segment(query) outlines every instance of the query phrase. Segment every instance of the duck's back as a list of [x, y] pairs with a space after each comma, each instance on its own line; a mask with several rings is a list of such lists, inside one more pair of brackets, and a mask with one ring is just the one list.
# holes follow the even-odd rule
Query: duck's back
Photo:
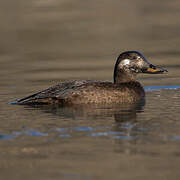
[[55, 104], [64, 105], [89, 104], [93, 104], [91, 103], [97, 104], [102, 103], [100, 104], [121, 103], [131, 103], [139, 100], [143, 98], [145, 94], [143, 88], [138, 81], [134, 81], [126, 83], [115, 84], [110, 82], [94, 81], [86, 80], [82, 80], [80, 81], [74, 81], [61, 83], [55, 86], [49, 88], [45, 90], [29, 96], [21, 99], [18, 102], [18, 104], [28, 104], [32, 105], [39, 104]]

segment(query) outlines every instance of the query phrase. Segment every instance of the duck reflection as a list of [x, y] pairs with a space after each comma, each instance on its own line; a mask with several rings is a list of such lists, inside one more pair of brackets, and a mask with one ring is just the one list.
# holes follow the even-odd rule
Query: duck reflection
[[141, 100], [135, 103], [123, 104], [118, 104], [112, 105], [114, 104], [108, 105], [86, 105], [80, 106], [82, 105], [68, 107], [68, 106], [62, 107], [64, 106], [37, 106], [35, 107], [39, 109], [46, 113], [50, 113], [56, 116], [58, 116], [62, 118], [71, 119], [81, 119], [88, 120], [105, 119], [114, 118], [115, 122], [123, 122], [130, 121], [135, 122], [136, 120], [137, 113], [139, 113], [143, 112], [145, 104], [145, 99], [141, 99]]
[[[145, 104], [145, 100], [143, 99], [136, 103], [127, 104], [105, 105], [101, 106], [93, 105], [95, 106], [90, 105], [78, 106], [63, 107], [59, 106], [36, 106], [36, 108], [27, 106], [32, 110], [33, 110], [38, 108], [43, 114], [45, 113], [50, 114], [56, 118], [56, 122], [53, 121], [53, 125], [47, 124], [45, 132], [49, 134], [49, 135], [53, 134], [51, 139], [60, 139], [58, 138], [64, 139], [68, 138], [73, 139], [82, 137], [86, 139], [86, 142], [89, 142], [89, 138], [98, 138], [100, 142], [106, 146], [106, 143], [108, 143], [108, 139], [112, 137], [114, 144], [114, 151], [118, 153], [134, 153], [134, 145], [136, 142], [140, 133], [137, 126], [138, 114], [144, 111]], [[102, 139], [101, 137], [108, 137]], [[52, 129], [48, 132], [47, 130]], [[78, 144], [80, 146], [83, 144]], [[84, 147], [84, 141], [83, 145]]]
[[119, 107], [118, 111], [114, 113], [114, 118], [116, 122], [125, 122], [127, 121], [136, 122], [137, 113], [140, 113], [144, 111], [145, 101], [145, 99], [142, 100], [136, 103], [132, 104], [128, 104], [120, 106]]

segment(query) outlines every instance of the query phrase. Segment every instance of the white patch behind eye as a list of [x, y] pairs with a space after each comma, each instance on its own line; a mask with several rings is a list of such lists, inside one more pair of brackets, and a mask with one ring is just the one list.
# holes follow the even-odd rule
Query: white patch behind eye
[[130, 64], [130, 60], [129, 59], [125, 59], [120, 63], [123, 65], [129, 65]]
[[137, 66], [142, 67], [143, 67], [144, 63], [145, 62], [140, 60], [138, 61], [137, 62]]

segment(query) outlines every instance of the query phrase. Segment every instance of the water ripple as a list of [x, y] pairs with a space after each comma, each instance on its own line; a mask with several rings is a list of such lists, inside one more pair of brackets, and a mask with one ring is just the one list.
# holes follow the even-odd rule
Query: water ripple
[[176, 89], [180, 88], [180, 86], [178, 85], [175, 85], [171, 86], [156, 86], [144, 87], [145, 91], [153, 91], [163, 89]]

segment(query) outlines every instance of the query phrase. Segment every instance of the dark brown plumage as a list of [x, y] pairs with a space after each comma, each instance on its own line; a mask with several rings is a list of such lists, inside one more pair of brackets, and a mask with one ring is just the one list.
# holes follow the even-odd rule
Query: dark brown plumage
[[145, 93], [143, 88], [140, 83], [135, 80], [138, 73], [145, 73], [158, 74], [162, 73], [167, 72], [167, 70], [158, 68], [148, 62], [142, 54], [136, 51], [127, 51], [121, 54], [120, 54], [116, 62], [114, 70], [114, 82], [107, 82], [86, 80], [82, 80], [78, 81], [78, 80], [67, 82], [61, 83], [57, 85], [37, 93], [21, 99], [17, 101], [17, 104], [29, 105], [44, 104], [72, 105], [83, 104], [101, 104], [124, 103], [132, 103], [140, 100], [145, 97]]

